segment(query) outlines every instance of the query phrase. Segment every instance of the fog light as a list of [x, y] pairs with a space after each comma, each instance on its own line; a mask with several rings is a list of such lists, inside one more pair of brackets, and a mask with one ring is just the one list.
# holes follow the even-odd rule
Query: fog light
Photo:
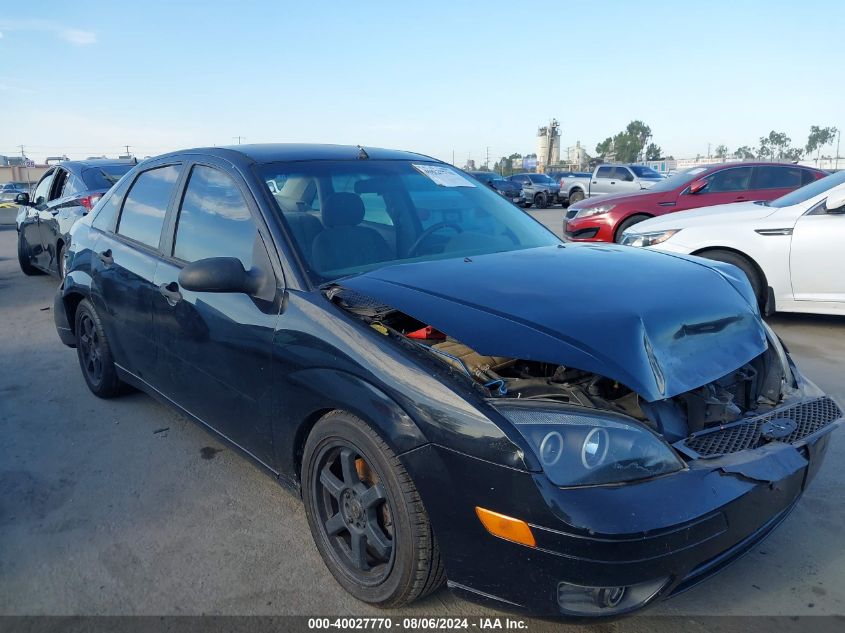
[[558, 583], [558, 601], [561, 612], [565, 614], [583, 616], [596, 616], [613, 615], [633, 610], [641, 607], [652, 600], [669, 583], [669, 578], [662, 578], [628, 586], [606, 587], [582, 586], [564, 582]]

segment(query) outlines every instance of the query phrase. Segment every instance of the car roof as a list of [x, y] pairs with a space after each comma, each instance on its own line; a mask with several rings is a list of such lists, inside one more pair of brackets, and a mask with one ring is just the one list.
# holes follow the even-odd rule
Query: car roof
[[85, 160], [63, 161], [53, 166], [57, 166], [73, 172], [80, 171], [86, 168], [123, 165], [130, 166], [134, 166], [138, 162], [134, 159], [89, 159]]
[[411, 152], [365, 146], [321, 144], [276, 143], [274, 144], [246, 144], [218, 147], [202, 147], [171, 152], [162, 156], [193, 154], [211, 155], [230, 160], [234, 158], [233, 153], [256, 163], [317, 160], [357, 160], [361, 158], [362, 149], [368, 158], [374, 160], [438, 160], [425, 155]]

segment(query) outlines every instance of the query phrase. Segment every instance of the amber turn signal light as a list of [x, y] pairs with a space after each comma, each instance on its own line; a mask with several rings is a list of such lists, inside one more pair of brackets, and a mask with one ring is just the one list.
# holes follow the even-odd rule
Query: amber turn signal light
[[503, 539], [532, 547], [536, 547], [536, 541], [527, 522], [479, 507], [475, 507], [476, 513], [479, 519], [488, 532]]

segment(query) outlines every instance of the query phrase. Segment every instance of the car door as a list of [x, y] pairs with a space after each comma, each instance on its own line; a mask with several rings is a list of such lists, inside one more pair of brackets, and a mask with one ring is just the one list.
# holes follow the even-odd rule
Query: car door
[[68, 170], [61, 168], [57, 168], [49, 200], [45, 208], [39, 212], [39, 231], [42, 246], [48, 257], [47, 267], [52, 271], [58, 271], [58, 243], [62, 235], [68, 230], [75, 220], [82, 216], [82, 212], [75, 200], [75, 194], [84, 190], [84, 186], [79, 179]]
[[27, 252], [32, 263], [40, 267], [45, 267], [49, 260], [48, 255], [44, 253], [41, 237], [40, 229], [41, 211], [46, 209], [57, 170], [54, 168], [47, 171], [38, 182], [32, 195], [31, 206], [27, 208], [26, 218], [21, 225], [21, 234], [24, 244], [24, 248]]
[[790, 252], [790, 270], [794, 300], [799, 301], [807, 301], [845, 303], [845, 248], [845, 208], [837, 209], [833, 212], [826, 210], [823, 200], [798, 219], [793, 229]]
[[716, 171], [704, 177], [706, 186], [695, 194], [691, 193], [688, 187], [678, 198], [677, 204], [674, 210], [678, 210], [738, 202], [748, 200], [753, 168], [749, 166], [740, 166], [736, 167], [730, 167]]
[[[153, 327], [153, 299], [161, 296], [154, 279], [160, 259], [160, 243], [164, 221], [182, 171], [182, 166], [178, 161], [168, 164], [154, 164], [136, 175], [123, 198], [116, 201], [120, 208], [115, 231], [104, 231], [96, 243], [96, 256], [92, 265], [93, 284], [95, 288], [95, 303], [107, 334], [116, 364], [156, 388], [165, 381], [158, 364]], [[94, 222], [96, 227], [99, 213]]]
[[611, 184], [612, 189], [611, 193], [617, 194], [623, 194], [635, 191], [639, 191], [641, 188], [633, 173], [628, 167], [622, 166], [616, 166], [614, 172], [615, 180], [615, 184]]
[[611, 165], [602, 165], [597, 168], [591, 180], [589, 192], [589, 196], [605, 195], [611, 192], [616, 183], [615, 176], [615, 167]]
[[[172, 237], [165, 248], [167, 256], [155, 273], [155, 285], [160, 290], [154, 298], [154, 320], [162, 363], [169, 369], [168, 381], [159, 388], [170, 398], [186, 410], [265, 463], [273, 464], [270, 406], [272, 341], [280, 310], [284, 284], [276, 280], [264, 236], [268, 236], [255, 201], [243, 179], [228, 164], [209, 160], [208, 164], [196, 163], [191, 167], [184, 189], [168, 223]], [[179, 286], [179, 274], [186, 264], [213, 257], [238, 258], [245, 270], [264, 275], [271, 283], [270, 290], [259, 296], [236, 293], [194, 292]]]

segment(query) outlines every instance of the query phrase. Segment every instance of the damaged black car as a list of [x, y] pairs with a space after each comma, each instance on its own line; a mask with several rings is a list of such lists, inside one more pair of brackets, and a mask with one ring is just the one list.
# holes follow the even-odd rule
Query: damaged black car
[[126, 383], [159, 398], [228, 440], [302, 497], [317, 549], [339, 584], [361, 601], [385, 607], [402, 606], [445, 585], [461, 596], [508, 610], [563, 617], [619, 616], [685, 590], [733, 562], [769, 534], [787, 516], [824, 461], [831, 431], [842, 422], [839, 406], [799, 373], [779, 338], [763, 322], [749, 283], [740, 270], [728, 264], [607, 244], [565, 244], [536, 221], [463, 172], [427, 156], [366, 147], [302, 145], [245, 145], [182, 151], [141, 163], [125, 176], [72, 231], [65, 278], [55, 299], [56, 328], [63, 343], [76, 348], [83, 376], [95, 396], [117, 397]]

